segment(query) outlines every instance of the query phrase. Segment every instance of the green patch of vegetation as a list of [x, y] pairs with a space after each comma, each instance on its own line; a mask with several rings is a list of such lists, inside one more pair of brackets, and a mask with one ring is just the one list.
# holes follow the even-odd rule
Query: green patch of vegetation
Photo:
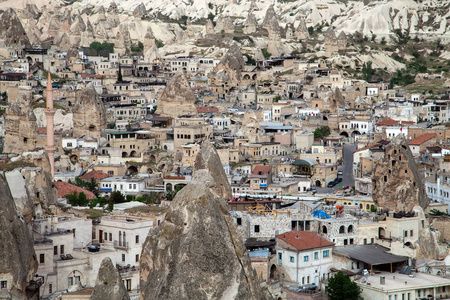
[[256, 65], [256, 60], [251, 56], [247, 54], [245, 54], [243, 55], [247, 58], [246, 65]]
[[330, 127], [326, 126], [321, 126], [317, 128], [316, 128], [314, 132], [314, 139], [322, 139], [331, 134], [331, 130]]
[[79, 193], [75, 191], [73, 193], [65, 195], [64, 196], [72, 206], [86, 206], [89, 204], [89, 200], [86, 198], [86, 194], [82, 192]]
[[146, 206], [142, 206], [130, 208], [125, 210], [126, 213], [130, 213], [131, 214], [136, 213], [140, 213], [149, 214], [154, 213], [158, 214], [167, 212], [169, 208], [165, 207], [161, 207], [150, 205]]
[[96, 55], [103, 56], [108, 56], [110, 53], [114, 53], [114, 43], [110, 43], [104, 42], [102, 43], [95, 41], [90, 44], [89, 48], [95, 51]]
[[436, 209], [431, 209], [428, 214], [431, 216], [448, 216], [448, 214], [444, 212], [440, 211]]
[[155, 43], [157, 47], [157, 48], [161, 48], [164, 47], [165, 44], [160, 40], [156, 39], [155, 42]]
[[103, 211], [95, 209], [86, 209], [82, 210], [84, 211], [89, 219], [94, 219], [99, 218], [105, 215]]
[[139, 53], [143, 52], [144, 47], [143, 43], [139, 41], [137, 45], [132, 45], [131, 47], [131, 51], [135, 53]]
[[263, 53], [264, 58], [268, 58], [272, 56], [272, 54], [268, 52], [266, 48], [262, 48], [264, 49], [261, 49], [262, 55]]
[[340, 300], [344, 299], [351, 300], [362, 300], [360, 287], [354, 282], [350, 280], [351, 279], [340, 271], [334, 276], [330, 278], [327, 285], [326, 290], [327, 295], [329, 300]]

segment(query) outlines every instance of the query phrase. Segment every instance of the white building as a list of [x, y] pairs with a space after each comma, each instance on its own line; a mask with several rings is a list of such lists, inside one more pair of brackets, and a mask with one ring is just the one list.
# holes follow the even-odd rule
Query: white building
[[332, 265], [332, 251], [334, 244], [316, 234], [317, 233], [306, 231], [291, 231], [276, 236], [277, 248], [277, 262], [278, 266], [282, 267], [288, 277], [293, 281], [297, 282], [301, 285], [315, 284], [316, 286], [320, 285], [321, 281], [327, 279]]
[[124, 195], [131, 195], [135, 196], [137, 194], [141, 192], [145, 189], [145, 182], [144, 178], [135, 177], [131, 178], [125, 178], [118, 176], [109, 177], [101, 180], [100, 187], [100, 195], [103, 196], [109, 194], [114, 191], [120, 191]]

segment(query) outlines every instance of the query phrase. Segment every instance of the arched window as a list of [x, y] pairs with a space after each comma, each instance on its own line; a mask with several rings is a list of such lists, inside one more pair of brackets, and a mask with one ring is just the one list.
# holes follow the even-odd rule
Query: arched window
[[345, 226], [342, 225], [339, 229], [339, 233], [341, 234], [345, 233]]

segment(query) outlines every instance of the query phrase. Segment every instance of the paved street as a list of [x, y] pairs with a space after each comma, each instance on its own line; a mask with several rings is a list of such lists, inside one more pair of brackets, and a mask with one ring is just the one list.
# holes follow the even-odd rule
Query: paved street
[[343, 168], [342, 170], [343, 172], [342, 179], [343, 177], [342, 186], [354, 186], [354, 180], [352, 171], [353, 161], [353, 153], [356, 149], [356, 145], [344, 145], [343, 148], [343, 157], [344, 163]]

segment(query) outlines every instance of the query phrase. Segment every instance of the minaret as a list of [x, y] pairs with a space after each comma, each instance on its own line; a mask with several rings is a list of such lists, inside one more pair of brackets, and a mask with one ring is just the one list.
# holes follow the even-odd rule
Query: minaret
[[54, 117], [55, 111], [53, 105], [53, 94], [51, 76], [49, 71], [48, 75], [47, 90], [47, 103], [46, 107], [45, 112], [47, 123], [47, 145], [45, 149], [48, 155], [50, 163], [51, 169], [52, 181], [54, 178], [54, 154], [55, 150], [54, 141]]

